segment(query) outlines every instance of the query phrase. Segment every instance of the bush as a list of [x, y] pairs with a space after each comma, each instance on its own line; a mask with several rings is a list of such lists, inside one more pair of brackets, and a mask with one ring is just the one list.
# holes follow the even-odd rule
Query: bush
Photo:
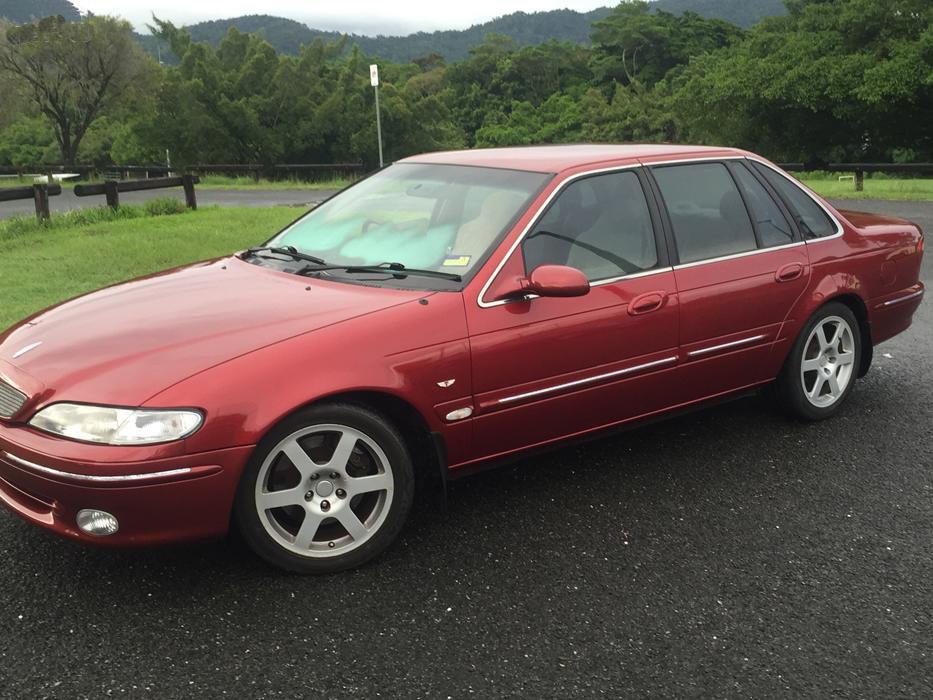
[[145, 214], [149, 216], [159, 216], [180, 214], [185, 213], [186, 209], [185, 203], [178, 199], [167, 197], [163, 197], [150, 200], [145, 203], [143, 207]]

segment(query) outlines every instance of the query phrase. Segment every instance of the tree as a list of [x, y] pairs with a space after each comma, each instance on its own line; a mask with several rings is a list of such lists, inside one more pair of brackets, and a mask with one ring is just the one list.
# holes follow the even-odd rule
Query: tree
[[67, 22], [61, 17], [48, 17], [38, 22], [17, 27], [0, 27], [0, 71], [14, 77], [23, 85], [39, 112], [51, 122], [65, 166], [73, 165], [83, 138], [95, 120], [134, 87], [134, 83], [145, 73], [147, 60], [133, 38], [130, 23], [108, 17], [90, 17], [79, 22]]
[[649, 89], [639, 82], [626, 87], [617, 83], [610, 100], [598, 89], [592, 88], [584, 95], [580, 105], [581, 117], [584, 125], [582, 135], [584, 141], [595, 142], [620, 143], [628, 142], [645, 143], [671, 142], [677, 137], [670, 107], [670, 90], [668, 81], [662, 81]]
[[679, 81], [674, 110], [689, 138], [700, 141], [726, 143], [764, 152], [774, 158], [791, 161], [823, 160], [827, 161], [888, 160], [909, 148], [920, 159], [933, 157], [933, 6], [928, 0], [788, 0], [788, 17], [773, 18], [753, 27], [746, 41], [695, 60]]
[[25, 117], [0, 131], [0, 165], [27, 166], [54, 162], [56, 151], [54, 135], [46, 120], [40, 117]]
[[592, 67], [597, 80], [605, 83], [613, 80], [626, 85], [639, 80], [651, 85], [661, 80], [673, 68], [687, 64], [690, 58], [738, 41], [742, 36], [742, 29], [721, 20], [704, 18], [690, 11], [678, 16], [665, 12], [654, 12], [647, 1], [621, 2], [607, 18], [593, 23], [593, 52]]

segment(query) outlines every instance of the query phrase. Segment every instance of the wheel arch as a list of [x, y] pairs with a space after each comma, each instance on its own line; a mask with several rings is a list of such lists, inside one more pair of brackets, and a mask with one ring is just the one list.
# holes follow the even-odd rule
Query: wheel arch
[[448, 466], [446, 444], [443, 435], [431, 430], [424, 416], [413, 404], [393, 393], [376, 390], [349, 390], [320, 396], [294, 409], [288, 416], [314, 406], [329, 403], [349, 403], [368, 409], [377, 413], [399, 430], [410, 453], [416, 476], [416, 485], [419, 495], [440, 494], [442, 504], [446, 502], [447, 470]]
[[867, 306], [862, 298], [853, 292], [846, 292], [826, 299], [813, 313], [831, 302], [841, 303], [849, 308], [853, 313], [858, 321], [861, 344], [861, 354], [857, 377], [861, 378], [868, 373], [873, 359], [873, 346], [871, 332], [871, 325]]
[[[830, 303], [841, 303], [851, 310], [858, 323], [861, 346], [861, 354], [858, 371], [856, 376], [860, 378], [866, 375], [871, 365], [873, 357], [873, 345], [871, 331], [871, 324], [867, 306], [862, 298], [856, 293], [849, 290], [841, 289], [836, 292], [812, 298], [819, 303], [808, 304], [802, 308], [798, 306], [799, 320], [796, 324], [794, 340], [802, 333], [810, 319], [823, 308]], [[782, 360], [782, 367], [789, 359], [793, 342]]]

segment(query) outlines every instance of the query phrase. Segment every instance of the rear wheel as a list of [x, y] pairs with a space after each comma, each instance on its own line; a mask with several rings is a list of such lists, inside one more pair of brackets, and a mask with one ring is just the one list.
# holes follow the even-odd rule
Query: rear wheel
[[397, 430], [379, 415], [363, 407], [350, 404], [332, 404], [313, 407], [283, 421], [258, 447], [242, 477], [236, 500], [236, 516], [245, 540], [258, 555], [278, 568], [301, 573], [329, 573], [361, 565], [384, 551], [398, 535], [410, 510], [414, 490], [413, 467], [405, 445]]
[[849, 307], [839, 303], [830, 303], [818, 310], [803, 329], [794, 346], [777, 381], [778, 396], [786, 409], [793, 415], [806, 420], [821, 420], [832, 416], [839, 408], [852, 389], [857, 375], [861, 354], [861, 337], [857, 320]]

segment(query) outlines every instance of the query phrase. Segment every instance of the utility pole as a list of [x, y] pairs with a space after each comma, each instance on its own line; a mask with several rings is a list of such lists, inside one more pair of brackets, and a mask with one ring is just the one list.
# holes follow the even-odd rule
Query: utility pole
[[379, 82], [378, 65], [372, 64], [370, 66], [371, 84], [374, 88], [376, 113], [379, 162], [380, 169], [384, 166], [383, 151], [383, 143], [381, 131], [381, 119], [379, 99]]

